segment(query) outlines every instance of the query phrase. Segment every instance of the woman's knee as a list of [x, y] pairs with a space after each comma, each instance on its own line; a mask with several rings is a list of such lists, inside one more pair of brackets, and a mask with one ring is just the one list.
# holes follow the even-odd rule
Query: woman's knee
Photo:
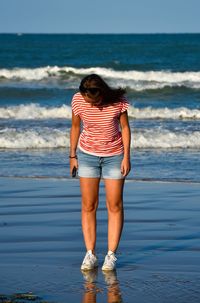
[[107, 208], [109, 212], [114, 213], [122, 212], [123, 210], [123, 204], [122, 200], [118, 201], [114, 201], [116, 202], [111, 201], [107, 201]]
[[87, 199], [83, 199], [82, 202], [82, 211], [87, 212], [93, 212], [97, 210], [98, 202], [99, 201], [91, 201]]

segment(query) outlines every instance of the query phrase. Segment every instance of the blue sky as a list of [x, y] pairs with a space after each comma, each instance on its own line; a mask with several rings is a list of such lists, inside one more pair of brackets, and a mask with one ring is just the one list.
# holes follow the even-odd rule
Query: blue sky
[[27, 33], [155, 33], [200, 32], [200, 19], [199, 15], [200, 9], [200, 0], [106, 0], [15, 0], [0, 0], [0, 33], [18, 32]]

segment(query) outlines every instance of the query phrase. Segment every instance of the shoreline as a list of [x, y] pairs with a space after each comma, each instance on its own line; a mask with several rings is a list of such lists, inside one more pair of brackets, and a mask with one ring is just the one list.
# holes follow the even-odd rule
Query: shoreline
[[[175, 179], [165, 179], [167, 180], [157, 179], [143, 178], [139, 179], [135, 178], [126, 178], [126, 183], [130, 182], [141, 183], [156, 183], [176, 184], [174, 183], [183, 184], [195, 184], [200, 185], [200, 181], [188, 180], [181, 179], [183, 180]], [[60, 176], [52, 177], [54, 176], [39, 176], [35, 175], [37, 176], [0, 176], [0, 179], [25, 179], [46, 180], [50, 180], [71, 181], [77, 182], [79, 179], [78, 177], [74, 178], [67, 176], [66, 177]], [[103, 179], [100, 180], [103, 181]]]

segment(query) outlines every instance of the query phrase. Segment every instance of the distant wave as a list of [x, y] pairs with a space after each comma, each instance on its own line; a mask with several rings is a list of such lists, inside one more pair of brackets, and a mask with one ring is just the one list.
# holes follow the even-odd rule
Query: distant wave
[[15, 120], [19, 119], [26, 120], [48, 119], [63, 118], [70, 119], [71, 117], [71, 107], [66, 105], [63, 105], [59, 107], [43, 107], [37, 104], [31, 103], [32, 104], [25, 105], [23, 104], [16, 106], [0, 107], [0, 118], [3, 119], [15, 119]]
[[[63, 104], [62, 106], [58, 107], [45, 107], [38, 104], [31, 103], [26, 105], [22, 104], [17, 106], [0, 107], [0, 119], [14, 119], [16, 120], [20, 119], [24, 120], [26, 119], [30, 120], [45, 119], [57, 119], [61, 118], [66, 119], [71, 119], [71, 107]], [[186, 119], [200, 120], [200, 109], [192, 109], [181, 107], [173, 109], [167, 108], [155, 108], [149, 107], [141, 108], [137, 108], [133, 106], [130, 106], [129, 111], [129, 117], [135, 119], [171, 119], [175, 120]]]
[[[0, 149], [24, 149], [65, 148], [69, 147], [70, 134], [69, 129], [65, 131], [46, 127], [45, 128], [35, 129], [21, 130], [14, 128], [5, 128], [0, 130]], [[142, 130], [135, 130], [132, 134], [132, 148], [143, 149], [172, 149], [176, 148], [181, 149], [200, 149], [200, 131], [186, 132], [172, 132], [172, 131], [157, 129], [159, 130], [151, 130], [146, 129]]]
[[155, 108], [157, 109], [150, 107], [140, 108], [136, 108], [132, 106], [130, 106], [129, 111], [129, 117], [137, 119], [163, 119], [163, 120], [167, 119], [176, 120], [180, 120], [185, 119], [185, 120], [189, 119], [194, 120], [199, 120], [200, 118], [200, 110], [196, 109], [191, 109], [183, 107], [176, 108], [172, 109], [166, 107], [164, 108]]
[[138, 91], [150, 89], [161, 89], [167, 86], [172, 87], [185, 87], [195, 89], [200, 89], [200, 71], [198, 72], [189, 71], [183, 72], [159, 71], [137, 71], [133, 70], [129, 71], [119, 71], [108, 68], [97, 67], [85, 68], [77, 68], [65, 66], [66, 67], [50, 66], [44, 67], [32, 68], [22, 68], [4, 69], [0, 69], [0, 79], [14, 80], [25, 81], [39, 81], [43, 80], [50, 81], [48, 80], [66, 81], [66, 86], [73, 88], [78, 85], [81, 78], [85, 75], [92, 73], [96, 73], [109, 80], [111, 84], [118, 85], [130, 88]]
[[33, 129], [25, 130], [20, 130], [13, 128], [6, 128], [0, 130], [0, 148], [11, 149], [31, 149], [54, 148], [60, 148], [64, 147], [69, 146], [69, 132], [68, 134], [68, 139], [66, 133], [57, 129], [52, 129], [47, 127], [39, 129], [35, 130]]
[[195, 149], [200, 149], [200, 131], [186, 132], [174, 132], [166, 130], [145, 130], [141, 131], [136, 131], [133, 135], [133, 143], [132, 147], [140, 149]]

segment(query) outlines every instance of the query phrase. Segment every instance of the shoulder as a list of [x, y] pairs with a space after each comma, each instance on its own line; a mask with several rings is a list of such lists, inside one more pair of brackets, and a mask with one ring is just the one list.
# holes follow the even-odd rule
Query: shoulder
[[84, 99], [80, 93], [79, 92], [73, 95], [71, 104], [72, 106], [72, 111], [73, 111], [75, 115], [81, 115], [82, 109], [82, 105], [84, 101]]
[[77, 101], [78, 102], [79, 101], [83, 101], [84, 99], [80, 92], [78, 92], [74, 94], [72, 98], [72, 102]]
[[121, 97], [119, 101], [119, 105], [121, 113], [127, 111], [129, 107], [129, 103], [128, 99], [124, 96], [122, 97]]
[[112, 101], [111, 105], [112, 104], [116, 106], [119, 106], [125, 103], [128, 104], [129, 104], [129, 103], [128, 99], [124, 96], [121, 96], [118, 100]]

